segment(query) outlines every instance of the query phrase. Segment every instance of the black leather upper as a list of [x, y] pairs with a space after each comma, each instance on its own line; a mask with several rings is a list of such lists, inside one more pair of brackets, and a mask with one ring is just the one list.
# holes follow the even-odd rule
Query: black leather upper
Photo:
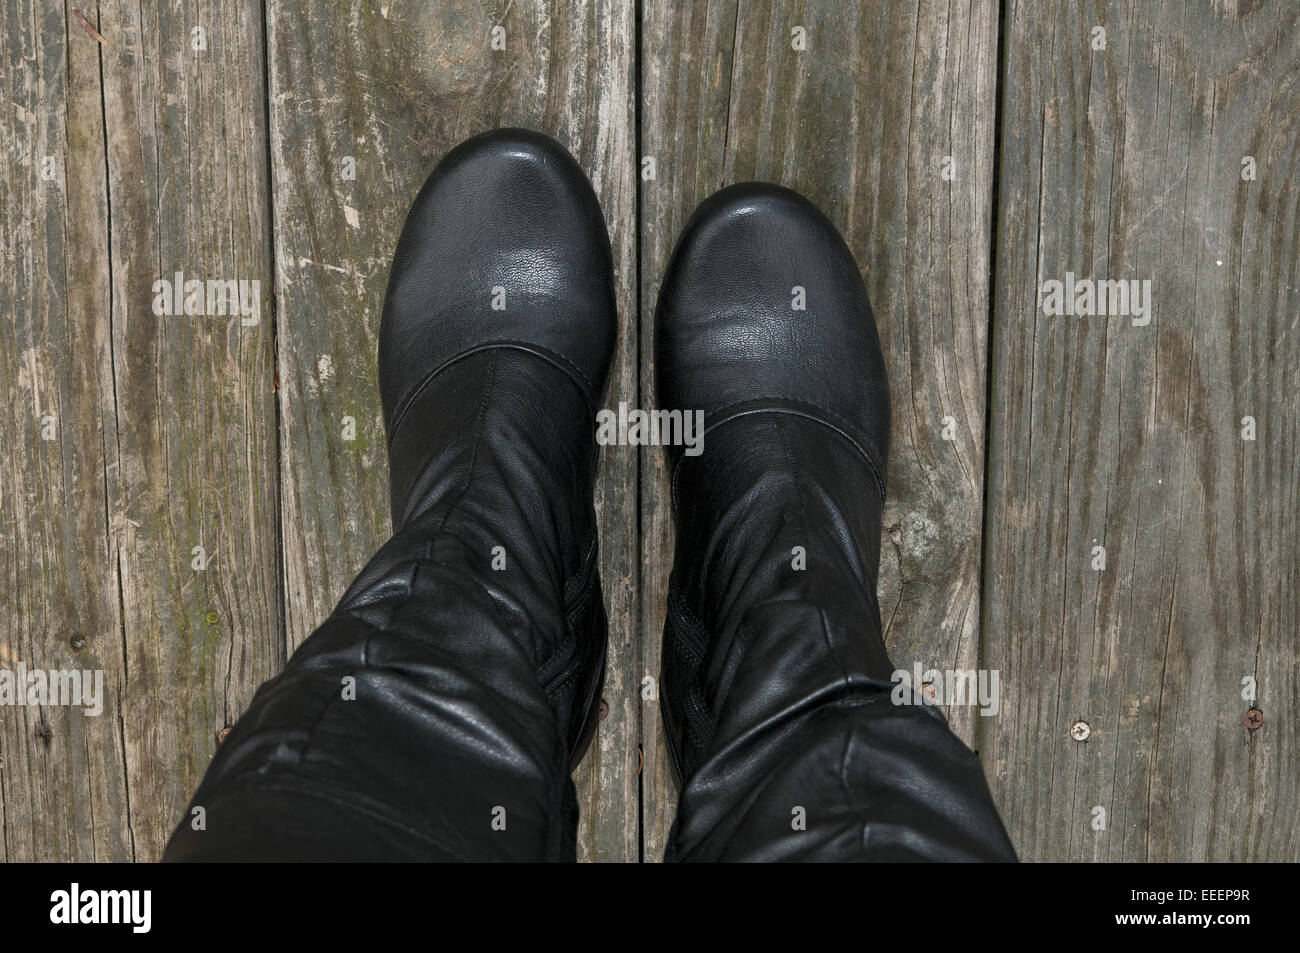
[[[660, 407], [704, 410], [707, 430], [739, 414], [764, 409], [806, 415], [841, 433], [867, 457], [883, 499], [890, 416], [889, 391], [872, 310], [854, 258], [832, 223], [809, 201], [794, 191], [769, 183], [742, 183], [723, 189], [701, 203], [682, 232], [661, 287], [657, 316], [656, 363]], [[803, 288], [806, 310], [793, 310], [795, 287]]]
[[[662, 706], [669, 748], [684, 786], [666, 856], [677, 860], [1004, 859], [1013, 856], [984, 785], [979, 763], [929, 707], [896, 704], [876, 596], [885, 469], [890, 423], [888, 386], [874, 319], [857, 264], [833, 226], [810, 202], [780, 186], [752, 183], [727, 188], [702, 203], [683, 231], [662, 284], [657, 317], [658, 404], [664, 408], [704, 411], [705, 439], [699, 456], [671, 450], [676, 544], [663, 639]], [[801, 288], [807, 310], [791, 307]]]
[[[394, 535], [369, 561], [331, 616], [293, 655], [283, 673], [263, 687], [218, 752], [194, 801], [208, 812], [205, 832], [181, 824], [168, 850], [169, 859], [573, 859], [578, 805], [569, 772], [593, 735], [598, 718], [608, 628], [599, 579], [593, 488], [597, 456], [594, 413], [612, 353], [616, 322], [610, 247], [596, 198], [580, 167], [559, 144], [535, 132], [501, 130], [475, 137], [452, 151], [432, 173], [410, 211], [394, 261], [380, 336], [379, 370], [389, 449]], [[505, 289], [505, 310], [493, 310], [493, 288]]]
[[[385, 302], [379, 352], [379, 378], [385, 418], [391, 438], [414, 392], [456, 360], [482, 348], [522, 348], [556, 364], [576, 383], [593, 412], [604, 384], [617, 330], [610, 244], [598, 200], [581, 167], [560, 144], [540, 133], [521, 129], [500, 129], [472, 137], [449, 152], [429, 177], [411, 207], [396, 250]], [[504, 310], [493, 310], [494, 289], [504, 289]]]

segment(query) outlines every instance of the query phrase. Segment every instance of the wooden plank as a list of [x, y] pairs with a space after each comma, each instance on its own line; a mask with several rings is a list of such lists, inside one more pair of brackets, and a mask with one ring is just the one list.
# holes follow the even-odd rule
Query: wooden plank
[[[17, 64], [9, 101], [22, 128], [5, 141], [23, 145], [13, 202], [25, 226], [6, 238], [2, 285], [17, 334], [2, 339], [13, 414], [5, 419], [6, 435], [19, 448], [0, 510], [6, 551], [5, 659], [45, 667], [103, 669], [106, 699], [98, 719], [64, 708], [4, 710], [3, 790], [8, 859], [155, 860], [214, 751], [217, 731], [244, 709], [254, 688], [283, 661], [277, 576], [275, 422], [270, 320], [245, 328], [239, 316], [156, 315], [154, 283], [179, 271], [198, 280], [261, 280], [270, 290], [261, 12], [242, 3], [202, 4], [183, 13], [160, 5], [104, 5], [90, 21], [102, 44], [61, 4], [6, 6], [9, 63]], [[41, 442], [33, 425], [46, 407], [58, 418], [55, 441]], [[57, 177], [48, 183], [38, 176], [42, 155], [52, 154]], [[195, 545], [205, 546], [209, 562], [201, 573], [191, 568]], [[205, 49], [193, 49], [195, 27], [205, 29]]]
[[[1074, 4], [1008, 2], [997, 250], [986, 582], [987, 666], [1002, 671], [1002, 710], [984, 751], [1013, 840], [1025, 859], [1130, 861], [1289, 860], [1300, 858], [1300, 818], [1296, 814], [1298, 696], [1296, 651], [1300, 465], [1300, 329], [1297, 325], [1297, 165], [1300, 158], [1300, 10], [1285, 0]], [[1084, 279], [1150, 280], [1152, 318], [1049, 316], [1042, 291], [1069, 271]], [[1244, 727], [1243, 679], [1255, 678], [1265, 726], [1252, 735]], [[1066, 735], [1076, 719], [1091, 726], [1086, 745]], [[1245, 416], [1257, 420], [1257, 440], [1242, 440]], [[1243, 156], [1254, 156], [1257, 178], [1243, 181]], [[1105, 547], [1105, 570], [1094, 569], [1094, 546]]]
[[[289, 641], [294, 647], [327, 616], [353, 577], [389, 534], [387, 474], [375, 359], [379, 322], [391, 255], [407, 209], [432, 166], [454, 145], [473, 134], [499, 126], [527, 126], [553, 135], [573, 152], [598, 190], [613, 242], [622, 331], [606, 401], [635, 400], [635, 251], [632, 134], [632, 3], [628, 0], [585, 0], [577, 3], [467, 2], [421, 5], [352, 0], [303, 15], [299, 4], [272, 0], [268, 7], [282, 433], [284, 546]], [[578, 775], [582, 811], [580, 857], [627, 861], [637, 857], [637, 701], [633, 677], [639, 652], [634, 624], [636, 525], [635, 455], [617, 450], [604, 456], [596, 495], [601, 529], [601, 568], [611, 626], [607, 697], [611, 711]], [[342, 440], [342, 417], [356, 420], [356, 441]], [[491, 49], [491, 30], [505, 27], [505, 50]], [[355, 159], [355, 178], [344, 178], [346, 157]]]
[[[657, 290], [674, 240], [697, 203], [722, 185], [752, 179], [777, 181], [802, 192], [824, 209], [846, 238], [864, 273], [881, 334], [894, 398], [893, 438], [882, 544], [880, 595], [889, 650], [899, 667], [972, 668], [978, 664], [979, 582], [984, 457], [985, 375], [997, 16], [996, 2], [863, 5], [784, 2], [768, 4], [647, 1], [644, 5], [642, 154], [656, 159], [657, 177], [642, 183], [642, 340], [650, 341]], [[656, 677], [672, 539], [667, 482], [661, 457], [647, 452], [642, 465], [644, 672]], [[675, 806], [656, 703], [643, 709], [645, 856], [661, 857]], [[975, 739], [973, 708], [950, 709], [952, 726], [970, 743]], [[652, 350], [643, 343], [642, 394], [653, 393]], [[792, 49], [796, 26], [806, 33], [806, 49]], [[943, 440], [944, 417], [951, 417], [954, 440]]]
[[[109, 44], [101, 50], [106, 139], [95, 146], [107, 157], [112, 305], [97, 316], [110, 322], [115, 435], [110, 439], [110, 530], [124, 615], [120, 650], [127, 664], [118, 711], [126, 746], [130, 826], [136, 860], [157, 859], [216, 748], [216, 733], [245, 709], [255, 689], [283, 663], [278, 577], [273, 331], [269, 306], [270, 264], [261, 10], [246, 3], [219, 0], [182, 7], [162, 3], [102, 5], [98, 29]], [[202, 314], [157, 314], [156, 282], [182, 280], [260, 282], [260, 296], [246, 283], [250, 316], [220, 314], [205, 293]], [[206, 568], [196, 570], [194, 548], [206, 551]]]
[[83, 715], [84, 707], [2, 707], [0, 720], [0, 861], [131, 860], [132, 846], [126, 810], [126, 773], [117, 703], [123, 688], [121, 624], [114, 549], [106, 500], [107, 468], [115, 463], [107, 315], [109, 294], [107, 205], [98, 43], [68, 19], [61, 4], [12, 0], [0, 9], [6, 68], [0, 76], [0, 140], [3, 144], [0, 202], [9, 224], [0, 235], [0, 373], [5, 399], [0, 418], [0, 441], [6, 450], [0, 487], [0, 668], [103, 670], [106, 704], [100, 716]]

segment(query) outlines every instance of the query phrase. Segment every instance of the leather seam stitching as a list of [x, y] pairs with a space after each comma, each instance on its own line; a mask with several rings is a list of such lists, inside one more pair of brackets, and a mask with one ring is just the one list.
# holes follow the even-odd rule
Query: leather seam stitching
[[474, 346], [462, 351], [440, 364], [411, 389], [394, 415], [387, 442], [390, 448], [410, 408], [437, 376], [459, 362], [480, 353], [501, 349], [519, 350], [541, 358], [561, 370], [578, 386], [589, 409], [595, 410], [595, 387], [593, 382], [579, 366], [564, 354], [531, 342], [512, 340], [501, 340]]
[[[757, 407], [732, 414], [707, 425], [700, 439], [713, 430], [743, 417], [757, 414], [776, 413], [798, 416], [823, 426], [838, 434], [850, 443], [867, 464], [878, 489], [882, 504], [885, 500], [885, 484], [874, 461], [861, 443], [841, 426], [812, 414], [791, 408], [771, 407]], [[836, 416], [817, 405], [778, 395], [770, 395], [753, 398], [727, 405], [714, 413], [715, 417], [751, 403], [766, 400], [787, 400], [804, 408], [811, 408], [831, 416]], [[672, 499], [676, 503], [678, 475], [682, 465], [687, 458], [683, 455], [674, 466], [671, 483]]]

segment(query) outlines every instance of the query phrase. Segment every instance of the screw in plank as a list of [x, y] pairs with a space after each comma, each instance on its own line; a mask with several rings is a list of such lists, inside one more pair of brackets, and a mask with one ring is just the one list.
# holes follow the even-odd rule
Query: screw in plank
[[1246, 712], [1243, 720], [1246, 727], [1252, 733], [1262, 727], [1264, 719], [1262, 711], [1256, 707], [1252, 707]]
[[1077, 742], [1085, 742], [1089, 739], [1091, 732], [1090, 726], [1084, 721], [1078, 720], [1070, 727], [1069, 732], [1071, 738]]
[[70, 639], [70, 646], [74, 652], [79, 652], [84, 649], [87, 643], [85, 637], [78, 635]]

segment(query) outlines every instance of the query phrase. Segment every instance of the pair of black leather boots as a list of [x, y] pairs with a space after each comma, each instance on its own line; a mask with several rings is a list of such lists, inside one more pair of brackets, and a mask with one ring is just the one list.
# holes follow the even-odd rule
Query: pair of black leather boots
[[[558, 143], [531, 131], [501, 130], [473, 138], [453, 150], [430, 176], [409, 213], [393, 263], [381, 334], [379, 372], [389, 443], [394, 535], [365, 568], [330, 618], [259, 693], [220, 749], [167, 850], [168, 860], [564, 860], [575, 855], [577, 804], [570, 772], [591, 737], [601, 696], [606, 638], [592, 498], [597, 449], [592, 435], [617, 330], [610, 245], [598, 201], [579, 166]], [[678, 532], [660, 685], [670, 744], [684, 787], [667, 857], [680, 860], [1015, 859], [976, 759], [928, 706], [896, 705], [875, 594], [890, 412], [887, 382], [871, 308], [854, 258], [832, 225], [805, 198], [775, 185], [749, 184], [726, 188], [703, 203], [686, 226], [664, 280], [657, 315], [658, 406], [705, 413], [703, 454], [669, 451]]]

